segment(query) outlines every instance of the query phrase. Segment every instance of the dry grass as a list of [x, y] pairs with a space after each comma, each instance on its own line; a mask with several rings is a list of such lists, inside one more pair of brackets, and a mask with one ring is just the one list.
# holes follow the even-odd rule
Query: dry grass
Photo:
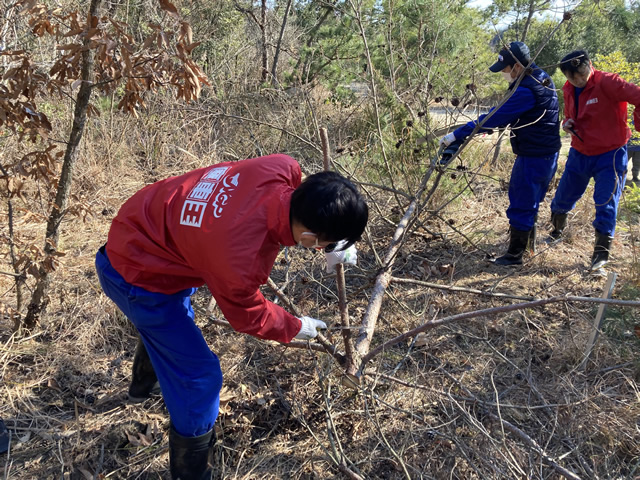
[[[372, 360], [357, 391], [341, 385], [342, 369], [327, 355], [256, 340], [208, 322], [204, 312], [210, 299], [204, 287], [194, 298], [202, 331], [221, 361], [225, 378], [215, 451], [217, 479], [316, 479], [348, 478], [347, 470], [372, 479], [486, 479], [559, 478], [559, 472], [542, 460], [541, 453], [582, 478], [624, 479], [640, 476], [640, 366], [637, 361], [640, 342], [632, 333], [636, 312], [613, 307], [586, 371], [578, 369], [595, 310], [593, 305], [558, 304], [445, 326], [406, 344], [398, 344]], [[1, 358], [0, 413], [12, 433], [12, 446], [1, 471], [5, 479], [168, 479], [167, 414], [160, 397], [135, 406], [125, 402], [136, 336], [133, 329], [100, 290], [93, 266], [93, 254], [106, 238], [109, 224], [120, 204], [145, 183], [220, 159], [247, 156], [255, 150], [298, 152], [306, 171], [318, 170], [318, 157], [306, 143], [268, 137], [269, 128], [254, 122], [250, 147], [228, 117], [189, 124], [178, 110], [171, 115], [159, 111], [138, 123], [122, 117], [96, 122], [85, 142], [83, 159], [77, 170], [75, 187], [96, 214], [85, 222], [69, 217], [61, 244], [66, 256], [55, 276], [50, 307], [40, 331], [26, 338], [13, 335], [8, 317], [0, 323]], [[509, 170], [508, 159], [471, 180], [472, 194], [468, 190], [435, 217], [424, 217], [423, 227], [406, 242], [394, 267], [393, 276], [517, 295], [541, 297], [560, 295], [599, 296], [605, 280], [585, 275], [592, 247], [592, 199], [588, 191], [570, 218], [569, 240], [551, 249], [540, 241], [538, 254], [518, 269], [497, 268], [485, 256], [502, 252], [507, 230], [505, 185]], [[431, 319], [515, 301], [407, 284], [391, 284], [379, 318], [374, 346]], [[323, 258], [314, 252], [291, 249], [275, 265], [272, 276], [302, 312], [338, 324], [335, 278], [323, 272]], [[372, 210], [369, 241], [361, 243], [359, 267], [347, 270], [349, 309], [354, 324], [362, 317], [378, 266], [373, 249], [383, 256], [399, 212], [391, 195], [370, 188], [378, 208]], [[612, 268], [619, 273], [615, 297], [637, 298], [632, 258], [637, 225], [626, 225], [615, 238]], [[0, 301], [9, 304], [15, 300], [11, 277], [0, 276]], [[281, 124], [275, 109], [257, 119], [295, 129], [294, 113]], [[459, 190], [471, 173], [447, 178], [449, 193]], [[21, 236], [37, 239], [41, 227], [19, 223]], [[541, 232], [547, 231], [548, 203], [541, 210]], [[335, 328], [326, 335], [340, 346], [341, 333]], [[435, 207], [452, 195], [445, 192], [434, 198]], [[302, 137], [313, 130], [309, 124], [295, 130]], [[437, 266], [453, 265], [441, 275]]]

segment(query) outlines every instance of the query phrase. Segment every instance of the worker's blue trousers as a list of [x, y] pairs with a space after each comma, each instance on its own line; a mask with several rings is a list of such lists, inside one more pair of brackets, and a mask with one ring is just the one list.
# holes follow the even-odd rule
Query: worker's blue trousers
[[202, 435], [213, 428], [219, 409], [219, 394], [222, 384], [222, 374], [218, 358], [209, 348], [200, 330], [196, 325], [190, 297], [196, 292], [195, 288], [186, 289], [170, 295], [150, 292], [144, 289], [127, 283], [112, 266], [103, 247], [96, 254], [96, 269], [104, 292], [118, 307], [136, 327], [149, 355], [160, 385], [173, 428], [182, 436], [191, 437]]
[[540, 203], [544, 200], [548, 188], [557, 168], [558, 152], [552, 155], [541, 157], [517, 156], [512, 169], [509, 187], [509, 198], [510, 204], [506, 213], [512, 227], [517, 230], [528, 231], [533, 227], [537, 216]]
[[620, 197], [625, 185], [628, 159], [626, 145], [599, 155], [585, 155], [572, 148], [570, 149], [565, 168], [551, 206], [552, 213], [566, 213], [572, 210], [577, 202], [584, 193], [592, 177], [595, 181], [594, 192], [593, 196], [596, 210], [595, 219], [593, 223], [594, 228], [602, 234], [613, 236], [615, 231], [617, 213]]

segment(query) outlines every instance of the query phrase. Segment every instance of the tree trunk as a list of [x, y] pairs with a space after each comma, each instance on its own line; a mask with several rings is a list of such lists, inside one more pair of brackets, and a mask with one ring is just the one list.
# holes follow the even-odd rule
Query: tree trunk
[[272, 68], [272, 84], [276, 86], [277, 80], [277, 67], [279, 55], [281, 48], [286, 25], [292, 2], [292, 0], [288, 0], [284, 14], [275, 53]]
[[[65, 153], [55, 201], [48, 219], [47, 224], [44, 250], [47, 257], [56, 254], [60, 230], [60, 225], [65, 213], [71, 189], [73, 170], [77, 159], [79, 144], [86, 124], [87, 112], [91, 94], [93, 74], [93, 52], [88, 48], [82, 52], [81, 76], [82, 80], [76, 100], [74, 114], [73, 123]], [[47, 294], [50, 286], [50, 269], [40, 266], [40, 276], [37, 282], [22, 326], [30, 331], [35, 327], [48, 304]], [[88, 15], [89, 19], [95, 17], [101, 0], [91, 0]], [[85, 40], [83, 44], [88, 45], [89, 40]], [[91, 25], [87, 25], [88, 30]]]
[[530, 0], [529, 7], [527, 14], [527, 18], [524, 25], [521, 38], [521, 42], [526, 42], [526, 40], [531, 23], [531, 21], [536, 11], [536, 0]]
[[262, 0], [261, 7], [261, 23], [259, 26], [261, 31], [262, 49], [262, 59], [261, 80], [262, 82], [266, 82], [269, 71], [268, 68], [267, 45], [267, 37], [266, 30], [267, 26], [266, 24], [267, 0]]
[[[318, 21], [315, 26], [311, 29], [307, 35], [307, 39], [305, 43], [306, 47], [310, 47], [316, 39], [317, 34], [322, 26], [334, 9], [334, 7], [337, 2], [337, 0], [329, 7], [325, 6], [325, 10], [322, 16]], [[299, 55], [297, 62], [293, 69], [299, 79], [300, 78], [302, 84], [303, 72], [306, 70], [305, 65], [302, 65], [302, 60], [303, 56]]]

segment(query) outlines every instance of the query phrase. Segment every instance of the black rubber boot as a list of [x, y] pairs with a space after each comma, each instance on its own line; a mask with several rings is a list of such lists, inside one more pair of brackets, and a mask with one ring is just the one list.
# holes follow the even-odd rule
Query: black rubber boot
[[562, 239], [563, 232], [566, 227], [567, 223], [568, 213], [552, 213], [551, 217], [551, 221], [553, 229], [545, 241], [549, 244], [554, 244], [558, 242]]
[[154, 370], [143, 342], [139, 339], [134, 358], [132, 372], [132, 380], [128, 392], [129, 401], [133, 403], [139, 403], [144, 401], [153, 395], [157, 395], [161, 393], [160, 387]]
[[510, 243], [506, 254], [495, 259], [494, 264], [505, 266], [514, 265], [521, 265], [523, 255], [527, 247], [532, 230], [526, 231], [517, 230], [511, 227], [510, 232]]
[[638, 186], [639, 182], [640, 170], [640, 152], [635, 151], [631, 154], [632, 172], [632, 181], [634, 186]]
[[591, 261], [590, 270], [592, 272], [598, 271], [608, 263], [610, 249], [613, 237], [605, 234], [603, 234], [596, 230], [595, 233], [595, 246]]
[[536, 254], [536, 247], [537, 225], [537, 214], [534, 219], [534, 223], [532, 228], [530, 231], [528, 241], [528, 248], [533, 256], [534, 255]]
[[216, 439], [214, 429], [198, 437], [184, 437], [179, 434], [172, 427], [170, 428], [169, 443], [170, 471], [172, 480], [211, 480], [212, 476], [212, 470], [209, 465], [209, 460], [211, 448]]

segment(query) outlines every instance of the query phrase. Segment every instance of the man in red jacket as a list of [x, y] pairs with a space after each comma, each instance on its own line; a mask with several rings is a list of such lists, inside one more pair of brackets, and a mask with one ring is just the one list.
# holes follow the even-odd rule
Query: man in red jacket
[[568, 80], [563, 87], [564, 99], [564, 116], [563, 129], [572, 135], [571, 145], [564, 172], [551, 205], [553, 230], [548, 240], [551, 244], [560, 240], [567, 222], [567, 214], [574, 208], [577, 201], [584, 193], [592, 177], [595, 181], [594, 198], [596, 213], [593, 225], [595, 229], [595, 245], [591, 261], [590, 271], [599, 273], [608, 260], [612, 241], [614, 236], [619, 199], [625, 184], [628, 162], [626, 145], [631, 134], [627, 124], [627, 104], [635, 105], [634, 117], [636, 128], [640, 123], [640, 87], [625, 81], [616, 74], [599, 71], [594, 69], [585, 50], [577, 50], [562, 58], [560, 68]]
[[289, 156], [278, 154], [264, 157], [220, 164], [196, 170], [149, 185], [138, 192], [125, 203], [112, 223], [107, 243], [96, 255], [96, 267], [103, 290], [133, 323], [141, 336], [135, 355], [129, 397], [133, 402], [142, 401], [161, 389], [171, 420], [169, 444], [171, 476], [175, 479], [202, 479], [212, 477], [208, 462], [210, 447], [215, 439], [213, 428], [218, 413], [222, 374], [217, 356], [211, 351], [196, 324], [190, 298], [201, 285], [206, 284], [224, 315], [234, 329], [260, 338], [288, 342], [294, 338], [311, 340], [326, 323], [309, 317], [297, 318], [264, 298], [259, 289], [267, 280], [281, 245], [333, 250], [339, 241], [342, 249], [350, 248], [360, 238], [368, 219], [367, 205], [352, 183], [335, 172], [323, 172], [309, 176], [302, 184], [300, 166]]

